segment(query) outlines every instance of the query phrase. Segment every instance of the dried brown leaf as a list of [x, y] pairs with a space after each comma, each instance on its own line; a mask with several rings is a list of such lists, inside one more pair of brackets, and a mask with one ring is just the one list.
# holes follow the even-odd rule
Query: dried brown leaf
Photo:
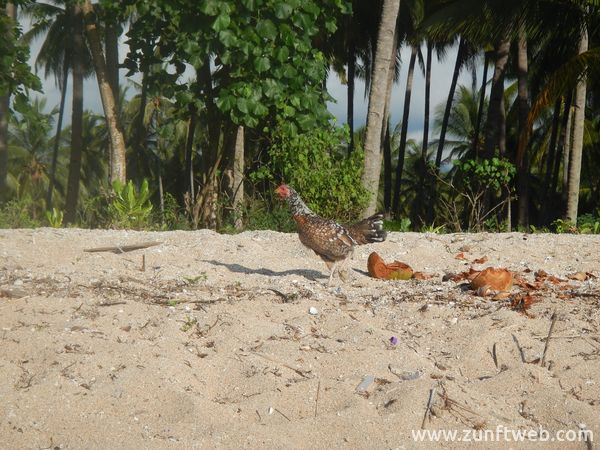
[[489, 267], [484, 270], [471, 280], [471, 288], [476, 290], [484, 286], [489, 286], [489, 288], [499, 291], [508, 291], [512, 288], [513, 280], [513, 276], [511, 272], [506, 269]]
[[413, 275], [413, 269], [407, 264], [397, 261], [387, 264], [384, 261], [375, 251], [369, 255], [368, 262], [368, 272], [373, 278], [392, 280], [392, 279], [399, 280], [409, 280]]

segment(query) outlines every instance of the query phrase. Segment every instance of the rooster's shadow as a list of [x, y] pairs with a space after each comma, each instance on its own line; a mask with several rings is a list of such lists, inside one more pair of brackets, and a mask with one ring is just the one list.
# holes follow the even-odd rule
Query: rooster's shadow
[[281, 271], [275, 271], [265, 268], [251, 268], [235, 263], [229, 264], [214, 260], [204, 260], [202, 261], [217, 266], [225, 267], [230, 271], [236, 273], [251, 274], [255, 274], [269, 276], [281, 276], [294, 275], [301, 276], [310, 280], [313, 281], [329, 277], [320, 272], [315, 270], [303, 269], [296, 269]]

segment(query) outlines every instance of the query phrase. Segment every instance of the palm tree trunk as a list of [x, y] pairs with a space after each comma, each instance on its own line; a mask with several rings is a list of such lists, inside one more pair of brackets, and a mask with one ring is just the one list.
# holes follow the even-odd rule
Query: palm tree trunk
[[64, 219], [66, 223], [73, 223], [76, 218], [77, 206], [79, 194], [79, 190], [83, 141], [83, 80], [84, 76], [83, 59], [83, 54], [85, 50], [85, 46], [83, 34], [83, 16], [81, 6], [75, 5], [73, 8], [74, 32], [73, 36], [72, 101], [71, 140], [71, 147], [66, 198], [66, 202]]
[[399, 213], [399, 209], [401, 185], [406, 148], [407, 133], [410, 109], [410, 102], [411, 98], [414, 69], [418, 49], [417, 45], [413, 45], [411, 51], [411, 57], [409, 63], [407, 79], [405, 93], [403, 114], [398, 159], [396, 170], [396, 176], [394, 188], [394, 195], [392, 209], [394, 216], [398, 219]]
[[[569, 122], [572, 99], [572, 95], [568, 94], [564, 101], [563, 114], [560, 125], [560, 133], [557, 145], [557, 152], [552, 170], [552, 175], [551, 192], [553, 196], [557, 193], [560, 167], [565, 155], [569, 155], [567, 146], [570, 138]], [[568, 168], [568, 156], [567, 157], [564, 166]], [[563, 193], [565, 190], [563, 187]]]
[[[347, 121], [349, 129], [349, 139], [348, 154], [351, 154], [354, 149], [354, 101], [355, 83], [356, 61], [356, 47], [353, 34], [354, 30], [350, 28], [349, 32], [350, 34], [348, 52], [347, 59], [348, 57], [347, 76]], [[350, 18], [350, 24], [352, 27], [353, 20]]]
[[[10, 110], [10, 91], [9, 91], [0, 96], [0, 200], [4, 200], [7, 193], [8, 161], [8, 117]], [[16, 20], [16, 6], [11, 2], [7, 2], [5, 10], [6, 15], [13, 20]], [[12, 39], [12, 35], [2, 37], [9, 43]], [[12, 34], [12, 32], [8, 30], [7, 34]], [[0, 14], [4, 14], [4, 12], [0, 10]]]
[[396, 71], [396, 55], [398, 42], [395, 35], [392, 50], [392, 57], [390, 63], [388, 74], [386, 90], [386, 96], [384, 112], [384, 120], [382, 130], [382, 135], [381, 139], [383, 151], [384, 188], [384, 210], [388, 218], [391, 211], [392, 187], [392, 182], [391, 133], [390, 117], [391, 97]]
[[[573, 127], [573, 144], [570, 152], [568, 185], [567, 194], [567, 205], [565, 218], [573, 223], [577, 223], [580, 183], [580, 179], [582, 160], [585, 113], [586, 89], [586, 79], [585, 75], [577, 84], [575, 92], [574, 104]], [[587, 29], [583, 29], [579, 45], [579, 54], [585, 53], [588, 49], [588, 36]]]
[[189, 115], [188, 126], [185, 149], [185, 174], [187, 181], [187, 190], [193, 198], [195, 195], [194, 176], [193, 165], [193, 145], [195, 133], [197, 116], [196, 108], [193, 104], [189, 104]]
[[464, 45], [463, 40], [461, 36], [459, 43], [452, 80], [444, 114], [441, 129], [437, 152], [436, 157], [435, 164], [438, 169], [440, 168], [447, 129], [449, 119], [454, 96], [458, 79], [463, 61]]
[[[561, 118], [562, 97], [559, 97], [556, 101], [554, 107], [551, 133], [546, 160], [546, 167], [544, 173], [542, 188], [542, 200], [540, 214], [540, 223], [546, 223], [548, 219], [549, 203], [551, 195], [551, 184], [554, 171], [552, 170], [556, 164], [557, 156], [557, 144], [558, 134]], [[542, 168], [540, 166], [540, 173]]]
[[148, 101], [148, 84], [147, 80], [148, 74], [148, 69], [145, 69], [142, 73], [140, 100], [138, 112], [134, 120], [134, 138], [132, 144], [134, 150], [133, 167], [133, 178], [141, 178], [144, 171], [147, 167], [147, 159], [145, 156], [147, 130], [144, 124], [144, 118]]
[[[503, 127], [504, 107], [503, 109], [504, 89], [504, 79], [510, 51], [510, 41], [507, 39], [502, 39], [495, 45], [495, 66], [490, 95], [486, 125], [484, 153], [485, 158], [492, 158], [496, 149], [500, 146], [501, 142], [500, 134]], [[503, 148], [499, 150], [503, 154]]]
[[383, 4], [381, 20], [378, 33], [377, 48], [374, 60], [367, 118], [367, 125], [365, 141], [365, 156], [364, 169], [361, 182], [369, 194], [369, 201], [364, 211], [365, 215], [369, 216], [375, 213], [379, 188], [379, 181], [381, 169], [381, 133], [383, 125], [387, 81], [390, 64], [390, 59], [394, 56], [392, 53], [395, 36], [396, 23], [400, 5], [400, 0], [384, 0]]
[[565, 137], [562, 158], [563, 165], [562, 180], [562, 201], [566, 209], [568, 188], [570, 158], [570, 154], [572, 146], [573, 124], [573, 99], [571, 95], [571, 103], [568, 109], [566, 118], [567, 124], [565, 132]]
[[383, 147], [383, 160], [384, 182], [384, 198], [383, 196], [385, 214], [387, 219], [391, 214], [392, 188], [392, 177], [391, 136], [389, 115], [386, 122], [384, 125], [384, 130], [385, 132], [382, 145]]
[[49, 183], [46, 200], [46, 209], [49, 210], [52, 208], [52, 198], [56, 177], [56, 173], [58, 154], [60, 143], [60, 136], [62, 129], [62, 125], [64, 114], [66, 96], [66, 92], [68, 80], [68, 74], [69, 66], [66, 60], [63, 64], [63, 75], [61, 91], [61, 96], [57, 126], [57, 131], [56, 131], [52, 157]]
[[119, 105], [119, 49], [118, 45], [119, 33], [119, 26], [115, 23], [106, 23], [105, 28], [105, 38], [106, 58], [107, 74], [108, 82], [112, 90], [116, 105]]
[[164, 226], [165, 224], [165, 220], [164, 197], [163, 179], [162, 174], [162, 163], [161, 158], [157, 158], [157, 172], [158, 176], [159, 198], [159, 203], [161, 218], [161, 225]]
[[237, 231], [241, 231], [243, 228], [243, 217], [242, 212], [244, 196], [244, 159], [245, 155], [244, 146], [244, 126], [238, 126], [236, 132], [233, 168], [234, 194], [233, 195], [233, 206], [235, 221], [234, 225]]
[[109, 133], [112, 152], [112, 160], [111, 181], [118, 180], [124, 184], [126, 181], [126, 154], [125, 141], [121, 129], [117, 112], [117, 107], [111, 86], [109, 82], [109, 77], [106, 63], [103, 52], [96, 21], [94, 9], [90, 0], [86, 0], [82, 6], [86, 24], [86, 31], [94, 64], [101, 97], [103, 108], [107, 123]]
[[416, 225], [419, 218], [428, 222], [433, 213], [433, 208], [425, 208], [425, 184], [427, 172], [427, 159], [429, 130], [430, 114], [430, 96], [432, 53], [433, 45], [432, 41], [427, 41], [427, 47], [425, 81], [425, 97], [423, 134], [420, 167], [420, 172], [419, 176], [420, 180], [415, 204], [413, 210], [413, 217], [412, 222]]
[[488, 70], [489, 62], [489, 56], [487, 52], [485, 52], [484, 57], [484, 62], [482, 82], [480, 90], [479, 104], [478, 109], [476, 123], [474, 132], [474, 136], [472, 148], [472, 153], [477, 160], [479, 156], [479, 140], [481, 125], [483, 114], [485, 102], [485, 94], [487, 83]]
[[[522, 25], [519, 31], [518, 46], [518, 113], [519, 137], [526, 128], [529, 109], [528, 74], [527, 39]], [[527, 227], [529, 220], [528, 216], [529, 204], [528, 179], [529, 171], [529, 159], [527, 153], [525, 152], [521, 161], [517, 168], [517, 176], [518, 224], [523, 227]]]
[[[425, 83], [425, 94], [424, 98], [425, 102], [424, 109], [424, 121], [423, 130], [422, 149], [421, 156], [422, 162], [425, 166], [427, 157], [429, 131], [430, 113], [431, 70], [432, 64], [432, 50], [433, 46], [431, 40], [427, 44]], [[424, 171], [423, 176], [424, 178]]]
[[4, 200], [5, 198], [7, 188], [8, 168], [8, 119], [10, 100], [10, 95], [7, 93], [0, 97], [0, 200]]
[[[118, 57], [118, 35], [117, 26], [109, 21], [105, 21], [105, 26], [104, 47], [106, 51], [106, 60], [108, 81], [112, 91], [118, 111], [119, 99], [119, 80]], [[114, 166], [114, 156], [115, 152], [111, 142], [109, 139], [109, 177], [111, 180]]]

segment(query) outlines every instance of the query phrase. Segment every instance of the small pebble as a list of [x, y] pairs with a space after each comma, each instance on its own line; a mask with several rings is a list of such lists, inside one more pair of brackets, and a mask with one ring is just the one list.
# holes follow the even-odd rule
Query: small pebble
[[309, 309], [309, 314], [312, 315], [317, 315], [319, 311], [318, 310], [316, 307], [312, 306]]

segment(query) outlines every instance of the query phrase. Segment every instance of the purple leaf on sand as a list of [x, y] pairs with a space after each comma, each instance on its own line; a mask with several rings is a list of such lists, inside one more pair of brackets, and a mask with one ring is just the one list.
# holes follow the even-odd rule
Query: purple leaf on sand
[[396, 336], [391, 336], [389, 340], [392, 346], [393, 345], [397, 345], [398, 340]]

